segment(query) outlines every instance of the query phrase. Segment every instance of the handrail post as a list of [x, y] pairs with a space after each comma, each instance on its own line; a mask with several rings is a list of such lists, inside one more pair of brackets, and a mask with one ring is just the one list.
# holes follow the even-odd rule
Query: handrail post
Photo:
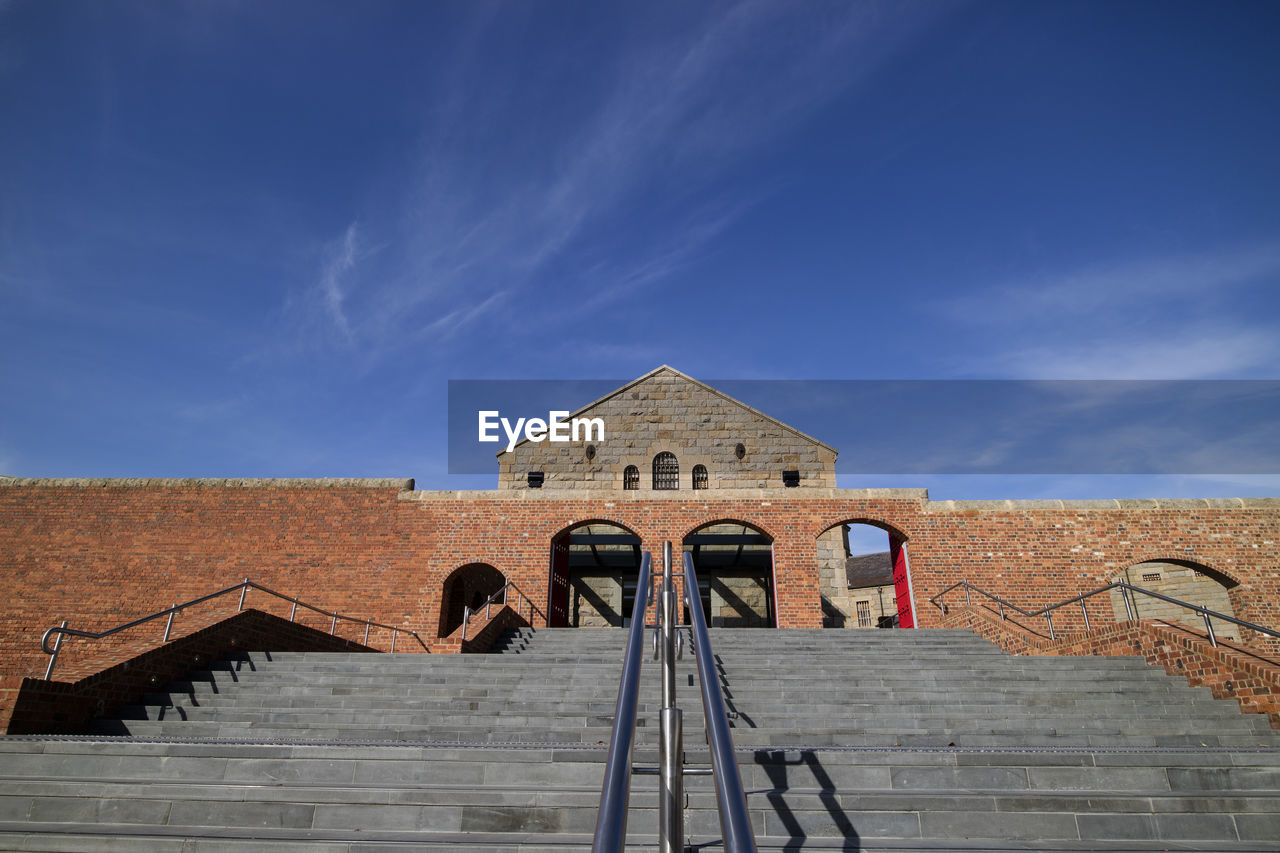
[[1080, 602], [1082, 610], [1085, 628], [1086, 631], [1091, 630], [1085, 599], [1081, 597]]
[[[46, 681], [51, 680], [54, 669], [65, 634], [59, 632], [54, 649], [51, 653], [45, 676]], [[66, 629], [69, 620], [63, 620], [60, 627]]]
[[1134, 610], [1130, 598], [1131, 594], [1128, 586], [1122, 583], [1120, 587], [1122, 598], [1125, 606], [1127, 617], [1127, 621], [1134, 621]]
[[966, 599], [966, 605], [971, 604], [969, 583], [966, 578], [964, 581], [964, 587]]
[[1207, 607], [1201, 606], [1200, 609], [1206, 628], [1208, 638], [1212, 646], [1216, 648], [1218, 644], [1216, 637], [1208, 611]]
[[1045, 613], [1048, 624], [1048, 628], [1051, 640], [1056, 639], [1052, 618], [1052, 614], [1050, 610], [1046, 610]]
[[338, 618], [336, 613], [334, 613], [332, 618], [330, 634], [333, 635], [336, 631], [337, 618]]
[[168, 642], [170, 638], [171, 630], [177, 606], [176, 602], [171, 608], [167, 620], [162, 642]]
[[242, 582], [238, 608], [238, 612], [243, 611], [246, 595], [250, 581], [249, 577], [245, 577]]
[[663, 573], [661, 593], [660, 626], [661, 636], [662, 680], [659, 740], [659, 853], [684, 853], [683, 818], [683, 778], [682, 711], [675, 706], [675, 590], [672, 566], [672, 548], [669, 540], [663, 546]]
[[397, 636], [398, 638], [399, 629], [393, 628], [391, 649], [391, 653], [395, 653], [396, 644]]
[[1004, 610], [1004, 605], [1002, 599], [999, 597], [997, 597], [997, 601], [999, 608], [999, 612], [1001, 620], [1005, 620], [1006, 616]]
[[461, 639], [464, 643], [467, 638], [467, 634], [469, 626], [469, 622], [471, 615], [471, 611], [469, 605], [464, 605], [462, 633]]

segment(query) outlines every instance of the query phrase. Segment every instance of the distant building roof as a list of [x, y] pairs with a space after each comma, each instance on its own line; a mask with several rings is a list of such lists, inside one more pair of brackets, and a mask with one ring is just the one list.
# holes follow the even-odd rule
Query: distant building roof
[[893, 584], [893, 569], [890, 552], [884, 552], [850, 556], [846, 558], [845, 566], [848, 588], [860, 588]]

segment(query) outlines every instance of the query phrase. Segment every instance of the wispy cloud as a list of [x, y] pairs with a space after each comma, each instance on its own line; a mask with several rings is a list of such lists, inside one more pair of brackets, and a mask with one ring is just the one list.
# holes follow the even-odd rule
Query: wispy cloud
[[1257, 313], [1258, 298], [1280, 283], [1280, 243], [1154, 257], [1129, 258], [1060, 273], [1028, 276], [1021, 280], [973, 290], [941, 304], [939, 309], [958, 331], [970, 330], [975, 337], [950, 364], [962, 374], [1054, 379], [1191, 379], [1273, 375], [1280, 371], [1280, 341], [1270, 317]]
[[968, 366], [1016, 378], [1053, 379], [1199, 379], [1228, 377], [1280, 371], [1280, 343], [1274, 331], [1237, 326], [1198, 332], [1180, 329], [1108, 340], [1081, 340], [1076, 343], [1064, 342], [1005, 350], [973, 359]]
[[1045, 273], [983, 289], [947, 303], [946, 308], [967, 320], [994, 323], [1013, 319], [1023, 322], [1061, 322], [1063, 315], [1096, 317], [1101, 312], [1128, 308], [1136, 304], [1162, 304], [1189, 299], [1201, 300], [1224, 288], [1250, 284], [1280, 276], [1280, 243], [1170, 256], [1122, 259], [1062, 273]]
[[344, 308], [345, 295], [343, 289], [345, 283], [356, 264], [357, 235], [358, 231], [357, 223], [353, 222], [348, 226], [340, 240], [329, 249], [329, 256], [324, 263], [319, 282], [320, 295], [325, 311], [337, 330], [348, 343], [353, 341], [352, 329]]
[[[531, 83], [522, 64], [493, 62], [496, 35], [511, 21], [481, 11], [432, 72], [424, 96], [424, 131], [419, 160], [395, 185], [400, 197], [383, 199], [383, 216], [361, 214], [323, 270], [315, 297], [343, 343], [377, 355], [457, 326], [543, 315], [553, 303], [558, 316], [588, 316], [684, 270], [762, 198], [762, 185], [727, 191], [716, 183], [735, 165], [786, 133], [837, 94], [857, 85], [940, 12], [937, 4], [833, 4], [820, 14], [800, 14], [788, 3], [757, 1], [683, 8], [677, 24], [637, 27], [644, 37], [619, 27], [615, 42], [586, 46], [594, 76], [584, 81], [582, 57], [538, 58], [547, 70]], [[389, 246], [377, 277], [360, 275], [361, 299], [347, 298], [365, 240]]]

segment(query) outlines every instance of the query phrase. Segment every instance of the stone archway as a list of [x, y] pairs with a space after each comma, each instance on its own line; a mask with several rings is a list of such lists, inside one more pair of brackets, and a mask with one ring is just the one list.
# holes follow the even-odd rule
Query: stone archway
[[[1129, 584], [1234, 617], [1235, 612], [1228, 592], [1239, 584], [1214, 569], [1194, 561], [1180, 559], [1146, 560], [1132, 565], [1115, 578]], [[1181, 625], [1198, 632], [1204, 632], [1203, 616], [1178, 606], [1149, 596], [1134, 594], [1132, 604], [1136, 618], [1160, 620]], [[1221, 639], [1240, 640], [1239, 628], [1232, 623], [1214, 619], [1212, 623], [1215, 635]], [[1128, 616], [1120, 590], [1112, 590], [1110, 594], [1116, 621], [1124, 621]]]
[[441, 592], [441, 606], [437, 637], [447, 637], [462, 625], [465, 607], [477, 609], [492, 595], [502, 589], [506, 582], [505, 576], [496, 568], [486, 563], [469, 563], [454, 570], [445, 580]]

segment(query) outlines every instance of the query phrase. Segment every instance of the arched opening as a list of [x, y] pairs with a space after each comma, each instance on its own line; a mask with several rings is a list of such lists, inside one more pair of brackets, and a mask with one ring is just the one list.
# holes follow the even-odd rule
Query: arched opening
[[737, 521], [718, 521], [699, 527], [684, 538], [683, 551], [692, 555], [704, 615], [709, 627], [776, 627], [776, 596], [774, 577], [772, 538], [749, 524]]
[[653, 490], [675, 490], [679, 488], [679, 465], [676, 456], [670, 452], [664, 451], [656, 455], [653, 460], [652, 475], [653, 473], [652, 486]]
[[[1228, 592], [1239, 583], [1207, 566], [1188, 560], [1148, 560], [1130, 566], [1116, 578], [1134, 586], [1234, 617], [1235, 613]], [[1135, 618], [1158, 620], [1178, 624], [1199, 632], [1204, 632], [1204, 618], [1197, 613], [1150, 596], [1135, 594], [1131, 600]], [[1214, 619], [1212, 623], [1216, 636], [1223, 639], [1239, 640], [1239, 628], [1232, 623]], [[1125, 620], [1128, 614], [1119, 590], [1111, 590], [1112, 608], [1118, 622]]]
[[465, 607], [477, 609], [492, 595], [502, 589], [506, 582], [504, 575], [493, 566], [483, 563], [470, 563], [456, 569], [446, 579], [442, 587], [440, 619], [438, 625], [438, 637], [449, 636], [462, 625]]
[[696, 464], [692, 470], [692, 488], [695, 490], [707, 489], [709, 486], [709, 481], [708, 472], [706, 466], [701, 464]]
[[827, 628], [874, 628], [915, 627], [915, 614], [905, 536], [887, 525], [870, 519], [851, 519], [832, 526], [819, 535], [817, 542], [823, 626]]
[[551, 577], [548, 615], [550, 627], [623, 627], [629, 625], [635, 598], [641, 559], [640, 538], [631, 531], [617, 524], [603, 521], [587, 521], [563, 530], [552, 540]]

